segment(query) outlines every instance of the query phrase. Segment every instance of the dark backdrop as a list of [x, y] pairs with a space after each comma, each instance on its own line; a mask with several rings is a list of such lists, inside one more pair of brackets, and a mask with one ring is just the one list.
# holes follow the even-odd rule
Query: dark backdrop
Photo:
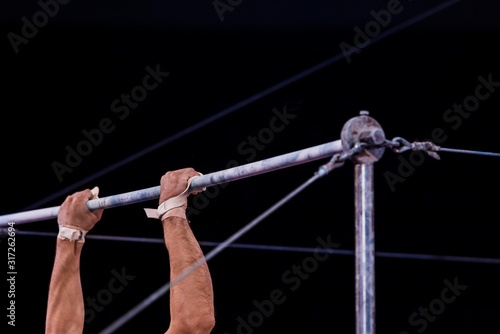
[[[61, 4], [40, 1], [3, 1], [0, 5], [0, 21], [2, 32], [2, 189], [1, 214], [57, 206], [72, 192], [99, 185], [101, 197], [156, 186], [165, 171], [191, 166], [206, 174], [227, 168], [231, 164], [243, 164], [340, 139], [342, 125], [365, 109], [380, 123], [388, 139], [398, 136], [411, 140], [439, 139], [442, 147], [499, 153], [497, 121], [500, 102], [499, 4], [495, 1], [292, 1], [73, 1]], [[376, 324], [378, 333], [499, 333], [498, 315], [499, 247], [497, 157], [442, 152], [440, 161], [388, 150], [375, 164]], [[355, 333], [354, 272], [354, 164], [348, 160], [344, 166], [309, 187], [209, 262], [214, 284], [217, 324], [213, 333]], [[80, 267], [85, 298], [100, 298], [101, 304], [93, 308], [87, 303], [86, 333], [98, 333], [169, 281], [168, 256], [162, 243], [87, 239]], [[191, 198], [198, 212], [189, 218], [206, 254], [314, 174], [322, 160], [210, 188], [204, 196]], [[43, 333], [47, 295], [55, 248], [56, 220], [17, 224], [16, 245], [16, 327], [7, 326], [8, 286], [4, 288], [2, 325], [8, 332]], [[89, 235], [162, 238], [160, 224], [145, 217], [142, 207], [156, 207], [156, 200], [107, 210], [102, 220]], [[120, 328], [115, 333], [164, 333], [169, 323], [168, 294], [164, 294]], [[157, 86], [127, 112], [121, 95], [139, 92], [148, 68], [162, 72]], [[76, 149], [88, 130], [96, 142], [72, 168], [57, 175], [53, 164], [66, 165], [67, 150]], [[338, 245], [337, 251], [322, 262], [310, 261], [319, 239]], [[117, 273], [125, 275], [123, 290], [112, 295], [105, 289]], [[277, 131], [268, 132], [276, 113], [289, 117]], [[7, 276], [7, 239], [2, 240], [4, 271]], [[309, 275], [289, 272], [305, 264]], [[94, 133], [101, 126], [109, 131], [100, 137]], [[260, 133], [265, 142], [252, 142]], [[400, 177], [391, 183], [387, 175]]]

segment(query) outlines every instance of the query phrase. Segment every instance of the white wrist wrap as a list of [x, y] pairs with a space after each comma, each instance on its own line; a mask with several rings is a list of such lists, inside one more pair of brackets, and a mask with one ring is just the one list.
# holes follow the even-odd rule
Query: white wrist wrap
[[[167, 200], [160, 204], [156, 210], [154, 209], [144, 208], [145, 211], [148, 218], [153, 218], [163, 220], [166, 216], [170, 210], [181, 207], [185, 206], [187, 203], [187, 199], [189, 195], [188, 190], [192, 181], [196, 176], [190, 178], [187, 185], [186, 189], [180, 194]], [[198, 173], [202, 176], [204, 174]], [[204, 187], [203, 190], [207, 190]]]
[[59, 231], [58, 236], [59, 238], [64, 240], [64, 239], [68, 240], [73, 241], [85, 242], [85, 236], [87, 233], [87, 231], [67, 227], [63, 226], [59, 226]]

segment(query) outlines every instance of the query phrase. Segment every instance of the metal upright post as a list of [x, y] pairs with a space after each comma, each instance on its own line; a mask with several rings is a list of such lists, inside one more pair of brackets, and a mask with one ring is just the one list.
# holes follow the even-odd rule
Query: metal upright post
[[356, 288], [356, 311], [357, 319], [356, 334], [371, 334], [375, 333], [375, 269], [374, 244], [374, 210], [373, 203], [374, 199], [373, 176], [373, 164], [369, 163], [355, 164], [355, 266]]
[[375, 264], [374, 245], [375, 241], [374, 232], [374, 200], [373, 163], [381, 157], [384, 151], [383, 147], [373, 147], [384, 143], [385, 135], [381, 127], [373, 118], [369, 117], [367, 111], [361, 111], [359, 116], [351, 119], [343, 126], [341, 138], [344, 151], [351, 149], [356, 145], [364, 143], [372, 146], [372, 148], [366, 149], [350, 158], [355, 164], [355, 262], [356, 334], [375, 334]]

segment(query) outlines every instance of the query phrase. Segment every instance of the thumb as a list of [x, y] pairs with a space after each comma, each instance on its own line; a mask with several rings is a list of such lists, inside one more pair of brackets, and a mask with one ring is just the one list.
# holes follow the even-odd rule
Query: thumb
[[[92, 196], [91, 199], [97, 199], [99, 198], [98, 193], [99, 195], [99, 187], [95, 186], [95, 187], [91, 189]], [[96, 209], [98, 210], [94, 210], [92, 213], [100, 219], [103, 213], [104, 209]]]

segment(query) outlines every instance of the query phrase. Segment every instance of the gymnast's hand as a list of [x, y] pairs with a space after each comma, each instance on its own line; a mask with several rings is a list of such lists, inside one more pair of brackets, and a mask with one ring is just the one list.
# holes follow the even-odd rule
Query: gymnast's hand
[[97, 222], [101, 219], [104, 209], [100, 209], [93, 211], [89, 210], [86, 205], [87, 201], [96, 198], [98, 194], [98, 188], [91, 189], [93, 190], [88, 189], [74, 193], [66, 198], [60, 207], [58, 215], [58, 225], [76, 229], [88, 232], [94, 227]]
[[[160, 184], [161, 184], [160, 192], [159, 205], [165, 201], [182, 193], [186, 189], [188, 185], [188, 180], [192, 177], [199, 176], [202, 174], [189, 167], [172, 171], [169, 171], [162, 176]], [[196, 194], [202, 191], [197, 191], [191, 193]]]

